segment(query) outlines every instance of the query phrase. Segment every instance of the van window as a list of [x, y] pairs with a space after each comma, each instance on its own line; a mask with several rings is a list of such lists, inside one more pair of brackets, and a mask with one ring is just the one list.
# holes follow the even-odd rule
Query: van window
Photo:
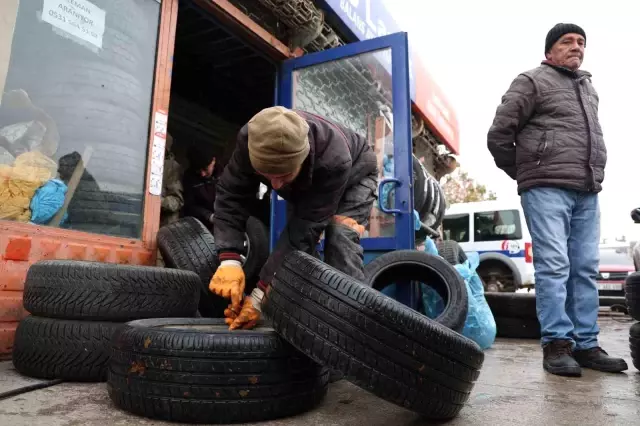
[[443, 221], [443, 232], [445, 240], [453, 240], [457, 242], [469, 242], [469, 214], [457, 214], [455, 215], [450, 215], [445, 217]]
[[512, 240], [522, 239], [522, 230], [519, 210], [507, 210], [478, 212], [474, 214], [475, 242], [489, 241]]

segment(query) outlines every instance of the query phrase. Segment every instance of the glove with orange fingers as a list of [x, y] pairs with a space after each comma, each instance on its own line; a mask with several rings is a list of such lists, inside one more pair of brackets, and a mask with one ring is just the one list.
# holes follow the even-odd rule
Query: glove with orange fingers
[[221, 255], [221, 263], [212, 278], [209, 285], [209, 290], [217, 295], [231, 300], [230, 310], [239, 313], [244, 294], [245, 284], [245, 275], [240, 260], [230, 259], [223, 259]]
[[225, 311], [225, 322], [230, 326], [229, 330], [242, 329], [251, 329], [255, 327], [261, 316], [261, 311], [260, 306], [264, 293], [260, 288], [256, 288], [250, 296], [245, 297], [243, 306], [238, 314], [230, 305]]

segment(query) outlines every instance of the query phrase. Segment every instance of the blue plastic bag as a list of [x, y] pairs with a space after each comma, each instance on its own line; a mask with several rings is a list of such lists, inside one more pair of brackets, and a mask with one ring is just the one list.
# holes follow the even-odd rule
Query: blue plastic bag
[[479, 264], [479, 255], [475, 252], [467, 253], [468, 260], [461, 264], [455, 265], [455, 268], [465, 281], [467, 289], [469, 306], [467, 318], [462, 333], [465, 336], [476, 342], [483, 350], [490, 348], [495, 341], [496, 335], [496, 325], [494, 317], [490, 308], [484, 296], [484, 287], [481, 280], [476, 271]]
[[67, 189], [66, 184], [60, 180], [56, 179], [51, 179], [39, 188], [36, 191], [30, 202], [31, 218], [30, 223], [41, 225], [48, 223], [63, 206]]

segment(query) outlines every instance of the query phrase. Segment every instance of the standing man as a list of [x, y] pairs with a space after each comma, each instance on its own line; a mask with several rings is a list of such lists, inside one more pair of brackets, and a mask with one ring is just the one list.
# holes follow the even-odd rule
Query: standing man
[[[210, 283], [210, 290], [223, 297], [230, 298], [232, 303], [225, 313], [230, 329], [254, 327], [259, 318], [260, 302], [277, 268], [290, 251], [300, 250], [317, 256], [316, 247], [325, 231], [325, 262], [360, 281], [364, 279], [363, 250], [359, 243], [377, 194], [377, 158], [364, 137], [318, 116], [277, 106], [265, 109], [257, 114], [240, 130], [235, 151], [218, 184], [214, 218], [214, 233], [220, 264]], [[250, 297], [246, 297], [242, 306], [244, 287], [244, 275], [240, 259], [243, 248], [245, 227], [251, 203], [261, 182], [273, 189], [289, 203], [290, 210], [287, 224], [260, 275], [260, 282]]]
[[599, 298], [595, 280], [599, 263], [600, 213], [598, 201], [607, 155], [601, 127], [598, 118], [598, 95], [591, 82], [591, 74], [580, 69], [585, 53], [586, 35], [583, 29], [573, 24], [557, 24], [547, 34], [545, 48], [546, 60], [538, 67], [517, 76], [504, 96], [488, 134], [488, 146], [497, 166], [517, 182], [526, 221], [532, 237], [536, 285], [537, 314], [541, 327], [544, 369], [553, 374], [568, 376], [581, 376], [581, 367], [610, 372], [620, 372], [629, 368], [623, 359], [611, 357], [598, 345], [598, 322]]

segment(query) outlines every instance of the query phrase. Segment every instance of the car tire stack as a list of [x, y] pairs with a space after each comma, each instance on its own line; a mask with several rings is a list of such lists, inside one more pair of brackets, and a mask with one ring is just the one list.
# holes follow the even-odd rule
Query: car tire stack
[[110, 353], [110, 342], [115, 332], [126, 321], [146, 318], [194, 316], [197, 310], [199, 295], [199, 279], [194, 273], [160, 268], [78, 261], [46, 260], [33, 264], [27, 274], [24, 292], [24, 307], [31, 315], [22, 320], [17, 329], [12, 356], [15, 369], [27, 376], [44, 379], [60, 379], [70, 381], [105, 381]]
[[529, 339], [537, 339], [541, 337], [540, 324], [537, 317], [536, 308], [536, 301], [535, 294], [517, 293], [508, 293], [486, 292], [485, 297], [495, 319], [497, 331], [497, 337]]
[[[229, 331], [223, 319], [163, 319], [134, 321], [119, 329], [113, 339], [113, 348], [108, 377], [108, 391], [113, 404], [126, 411], [156, 419], [194, 423], [229, 423], [263, 421], [298, 414], [316, 407], [326, 395], [330, 370], [342, 373], [346, 379], [384, 399], [433, 419], [448, 419], [457, 415], [468, 399], [484, 360], [484, 354], [474, 342], [304, 253], [292, 252], [284, 259], [262, 301], [263, 323], [254, 329]], [[447, 268], [452, 268], [444, 260], [437, 258]]]
[[[625, 288], [625, 294], [626, 304], [628, 308], [629, 315], [636, 321], [640, 321], [640, 272], [635, 272], [627, 277], [624, 288]], [[636, 369], [640, 370], [640, 322], [635, 322], [630, 328], [629, 334], [630, 350], [633, 364]]]

